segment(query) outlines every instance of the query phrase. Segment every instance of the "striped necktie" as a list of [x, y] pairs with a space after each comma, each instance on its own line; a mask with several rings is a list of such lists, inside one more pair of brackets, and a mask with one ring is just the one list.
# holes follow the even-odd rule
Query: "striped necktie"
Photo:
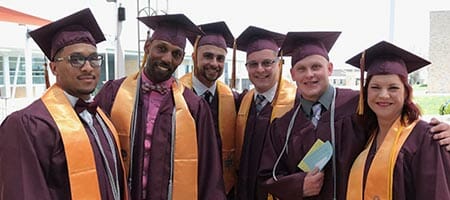
[[258, 113], [262, 110], [265, 104], [265, 100], [266, 100], [265, 96], [258, 94], [256, 97], [255, 102], [256, 108]]
[[317, 127], [318, 122], [320, 119], [321, 115], [321, 111], [322, 107], [320, 103], [316, 102], [318, 103], [315, 103], [312, 107], [312, 116], [311, 120], [315, 127]]

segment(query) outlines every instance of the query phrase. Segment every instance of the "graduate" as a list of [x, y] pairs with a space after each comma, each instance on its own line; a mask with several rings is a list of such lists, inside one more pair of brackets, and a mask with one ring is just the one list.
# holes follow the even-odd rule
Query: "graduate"
[[219, 149], [212, 116], [208, 104], [200, 97], [173, 77], [173, 73], [183, 61], [187, 36], [203, 35], [202, 31], [183, 14], [174, 14], [143, 17], [138, 19], [155, 31], [146, 42], [143, 66], [138, 72], [127, 77], [106, 82], [96, 98], [100, 105], [110, 115], [113, 122], [119, 131], [123, 154], [129, 170], [128, 175], [132, 199], [148, 199], [225, 199], [224, 187]]
[[282, 116], [285, 112], [292, 108], [295, 98], [295, 93], [296, 89], [295, 85], [281, 78], [282, 66], [282, 61], [278, 56], [278, 50], [284, 39], [285, 35], [253, 26], [249, 26], [237, 39], [237, 49], [246, 52], [246, 67], [248, 74], [250, 80], [255, 87], [249, 91], [242, 93], [242, 99], [236, 122], [236, 154], [238, 170], [237, 199], [247, 200], [248, 199], [267, 199], [267, 193], [259, 188], [258, 170], [263, 147], [266, 137], [266, 132], [271, 122], [274, 118]]
[[[260, 176], [264, 180], [262, 187], [279, 199], [318, 199], [331, 200], [335, 195], [339, 199], [345, 199], [345, 194], [348, 172], [355, 157], [361, 152], [368, 137], [355, 125], [356, 109], [358, 102], [358, 92], [347, 89], [336, 88], [329, 84], [329, 77], [333, 70], [333, 65], [328, 55], [331, 49], [339, 36], [341, 32], [289, 32], [280, 50], [283, 55], [291, 57], [291, 77], [297, 84], [297, 96], [294, 108], [280, 118], [274, 120], [270, 128], [265, 145], [261, 162]], [[334, 154], [335, 160], [331, 159], [322, 171], [315, 170], [308, 172], [299, 169], [298, 165], [312, 146], [319, 139], [324, 142], [328, 141], [334, 145]]]
[[[413, 90], [408, 81], [408, 74], [430, 64], [430, 62], [405, 50], [385, 41], [381, 41], [346, 62], [367, 72], [367, 78], [363, 88], [359, 114], [361, 114], [361, 123], [366, 126], [367, 131], [371, 136], [366, 148], [356, 159], [351, 169], [347, 192], [347, 199], [351, 200], [368, 199], [450, 199], [450, 154], [434, 140], [428, 123], [420, 119], [421, 114], [419, 108], [413, 101]], [[364, 80], [364, 73], [362, 73], [361, 80]]]
[[105, 40], [104, 36], [93, 15], [89, 9], [85, 9], [30, 32], [30, 35], [39, 46], [49, 60], [52, 73], [56, 76], [56, 83], [52, 86], [38, 99], [24, 109], [14, 112], [5, 119], [0, 127], [0, 199], [59, 199], [63, 200], [78, 199], [92, 199], [113, 200], [128, 199], [127, 188], [119, 146], [118, 135], [105, 113], [98, 108], [91, 95], [100, 79], [100, 73], [103, 57], [97, 53], [96, 44]]
[[[223, 73], [227, 52], [227, 48], [233, 48], [235, 39], [225, 22], [221, 21], [199, 25], [200, 29], [206, 34], [203, 36], [193, 36], [187, 37], [194, 47], [194, 52], [191, 54], [194, 61], [194, 66], [193, 73], [187, 73], [179, 80], [187, 87], [192, 89], [197, 95], [202, 97], [208, 102], [213, 116], [214, 124], [218, 139], [222, 158], [223, 175], [225, 186], [225, 190], [229, 200], [234, 196], [234, 187], [236, 183], [236, 169], [234, 164], [235, 160], [235, 123], [239, 101], [239, 94], [223, 82], [219, 80]], [[232, 50], [235, 56], [235, 49]]]

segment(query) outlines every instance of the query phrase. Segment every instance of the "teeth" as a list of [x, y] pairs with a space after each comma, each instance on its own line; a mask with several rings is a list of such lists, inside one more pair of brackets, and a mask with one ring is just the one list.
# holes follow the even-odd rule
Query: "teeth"
[[163, 71], [168, 71], [168, 69], [164, 67], [160, 66], [158, 66], [159, 69]]

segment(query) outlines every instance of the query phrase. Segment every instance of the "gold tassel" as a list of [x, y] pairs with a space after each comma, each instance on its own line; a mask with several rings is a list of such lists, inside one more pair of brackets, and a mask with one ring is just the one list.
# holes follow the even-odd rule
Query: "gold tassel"
[[276, 101], [278, 97], [280, 89], [282, 78], [283, 66], [284, 62], [283, 55], [283, 51], [281, 50], [279, 54], [280, 54], [279, 63], [278, 61], [278, 66], [277, 66], [279, 69], [278, 83], [277, 88], [274, 99], [272, 102], [272, 105], [276, 105]]
[[198, 44], [201, 37], [201, 35], [197, 35], [196, 40], [195, 40], [193, 48], [194, 48], [193, 51], [192, 56], [193, 54], [193, 61], [194, 63], [193, 72], [195, 71], [198, 65], [198, 61], [196, 53], [197, 53]]
[[230, 83], [230, 87], [232, 88], [236, 88], [236, 50], [237, 46], [236, 41], [235, 39], [233, 43], [233, 47], [232, 64], [232, 70]]
[[50, 86], [48, 71], [47, 67], [48, 65], [47, 61], [44, 57], [44, 65], [43, 63], [44, 68], [44, 72], [45, 84], [47, 90]]
[[366, 51], [362, 52], [362, 55], [360, 59], [360, 91], [357, 113], [359, 115], [363, 115], [364, 111], [364, 96], [363, 92], [364, 86], [364, 80], [365, 62], [365, 52]]

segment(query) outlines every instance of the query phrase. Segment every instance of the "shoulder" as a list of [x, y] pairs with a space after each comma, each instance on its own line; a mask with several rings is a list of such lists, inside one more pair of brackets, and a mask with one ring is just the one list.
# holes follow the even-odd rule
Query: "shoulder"
[[[6, 128], [16, 127], [22, 129], [26, 131], [36, 131], [41, 129], [38, 129], [46, 126], [49, 127], [57, 127], [53, 119], [45, 106], [42, 101], [38, 99], [26, 107], [20, 110], [14, 112], [7, 116], [4, 120], [1, 126], [2, 130]], [[15, 130], [18, 131], [20, 130]]]

